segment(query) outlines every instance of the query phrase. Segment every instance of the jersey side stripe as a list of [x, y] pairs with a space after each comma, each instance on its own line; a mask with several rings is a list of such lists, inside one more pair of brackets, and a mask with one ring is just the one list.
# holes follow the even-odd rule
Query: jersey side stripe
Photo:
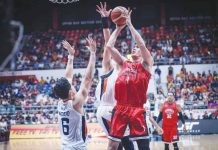
[[107, 80], [109, 76], [113, 73], [113, 70], [112, 70], [106, 74], [101, 76], [101, 86], [100, 99], [101, 101], [102, 96], [106, 90], [107, 84]]
[[85, 118], [86, 117], [82, 116], [82, 137], [84, 142], [85, 142], [87, 134], [87, 130]]

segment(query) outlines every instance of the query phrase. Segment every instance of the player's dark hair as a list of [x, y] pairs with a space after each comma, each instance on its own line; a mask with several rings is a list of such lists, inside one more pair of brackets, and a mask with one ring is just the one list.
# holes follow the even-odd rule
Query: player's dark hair
[[61, 78], [57, 81], [55, 86], [54, 87], [54, 92], [56, 96], [62, 99], [67, 99], [69, 94], [69, 90], [71, 89], [71, 85], [67, 79], [63, 77]]

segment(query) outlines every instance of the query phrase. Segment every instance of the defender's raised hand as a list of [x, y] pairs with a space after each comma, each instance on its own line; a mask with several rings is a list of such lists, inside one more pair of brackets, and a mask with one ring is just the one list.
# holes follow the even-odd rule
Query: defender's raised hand
[[113, 9], [111, 9], [107, 11], [107, 5], [105, 1], [103, 6], [102, 2], [100, 2], [100, 5], [96, 5], [97, 9], [96, 10], [101, 16], [102, 17], [109, 17], [110, 13], [112, 10]]
[[74, 47], [73, 47], [65, 40], [61, 42], [63, 43], [62, 44], [65, 49], [69, 51], [67, 52], [71, 55], [74, 55], [75, 52]]
[[90, 51], [92, 53], [96, 53], [96, 42], [97, 41], [93, 40], [94, 39], [89, 36], [90, 37], [86, 38], [86, 40], [88, 44], [88, 46], [86, 46]]

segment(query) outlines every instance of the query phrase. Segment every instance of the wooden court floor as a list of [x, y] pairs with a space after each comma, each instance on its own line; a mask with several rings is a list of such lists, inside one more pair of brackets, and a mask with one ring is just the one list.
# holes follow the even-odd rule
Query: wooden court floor
[[[0, 143], [0, 150], [59, 150], [60, 148], [60, 139], [23, 139], [17, 140], [19, 139], [15, 140], [11, 140], [10, 142], [6, 143]], [[179, 144], [180, 150], [218, 150], [218, 134], [216, 135], [202, 135], [194, 136], [188, 135], [182, 136], [181, 135]], [[107, 145], [107, 139], [97, 138], [92, 138], [88, 146], [88, 150], [105, 150]], [[151, 142], [150, 146], [152, 150], [164, 150], [164, 146], [162, 142], [158, 141], [160, 142]], [[173, 150], [172, 146], [170, 150]]]

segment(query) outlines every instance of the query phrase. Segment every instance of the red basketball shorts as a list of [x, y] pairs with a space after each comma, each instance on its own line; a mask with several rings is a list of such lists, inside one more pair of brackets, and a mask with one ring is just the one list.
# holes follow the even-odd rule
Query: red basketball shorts
[[173, 143], [179, 141], [179, 138], [178, 131], [177, 127], [163, 127], [163, 133], [162, 138], [163, 142], [168, 143]]
[[109, 138], [112, 140], [117, 141], [121, 141], [128, 124], [130, 131], [130, 135], [129, 135], [131, 140], [143, 139], [147, 139], [149, 138], [148, 134], [148, 130], [145, 118], [146, 116], [145, 109], [142, 107], [136, 107], [128, 106], [118, 105], [113, 109], [112, 120]]

